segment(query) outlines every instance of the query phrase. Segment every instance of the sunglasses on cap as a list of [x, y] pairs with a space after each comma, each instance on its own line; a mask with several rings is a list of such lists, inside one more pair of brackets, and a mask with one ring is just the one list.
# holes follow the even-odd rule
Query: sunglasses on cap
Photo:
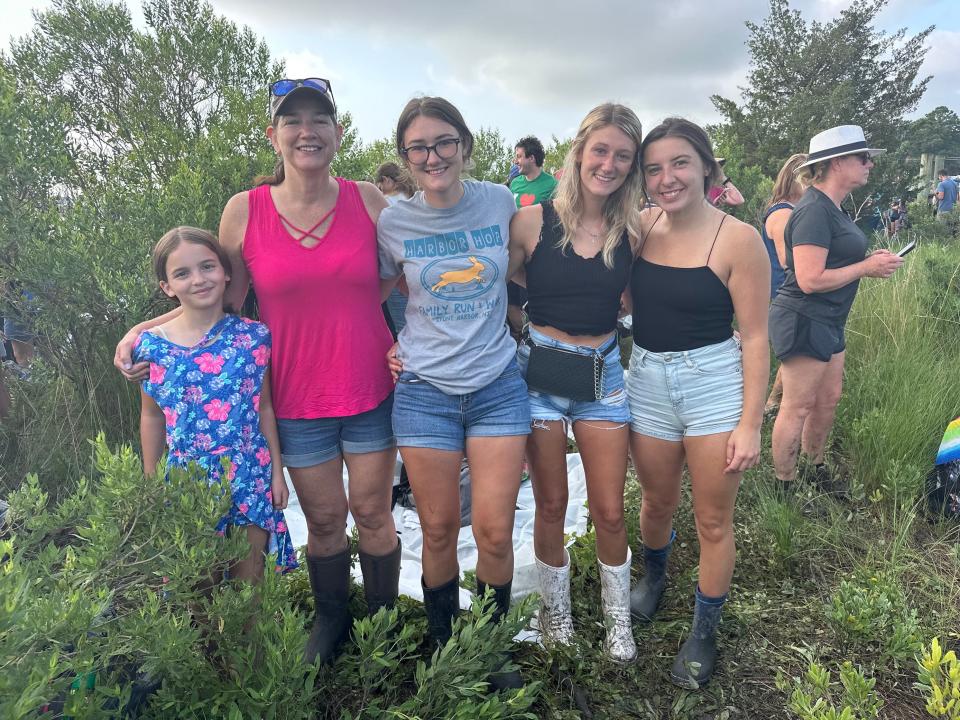
[[307, 87], [316, 90], [321, 93], [328, 94], [332, 97], [332, 88], [329, 80], [319, 78], [306, 78], [302, 79], [282, 79], [272, 82], [269, 87], [270, 93], [275, 97], [283, 97], [299, 87]]

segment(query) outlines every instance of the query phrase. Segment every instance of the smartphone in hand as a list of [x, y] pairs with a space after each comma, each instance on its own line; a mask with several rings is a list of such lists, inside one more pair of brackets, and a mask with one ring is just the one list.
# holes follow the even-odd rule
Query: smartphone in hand
[[900, 257], [904, 257], [916, 248], [916, 240], [910, 242], [902, 248], [896, 253]]

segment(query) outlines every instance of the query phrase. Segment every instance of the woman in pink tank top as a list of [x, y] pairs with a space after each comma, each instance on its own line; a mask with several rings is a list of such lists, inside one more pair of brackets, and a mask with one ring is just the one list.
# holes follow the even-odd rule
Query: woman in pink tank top
[[[336, 121], [336, 107], [328, 80], [279, 80], [270, 85], [270, 126], [265, 130], [279, 158], [273, 175], [258, 179], [256, 188], [231, 197], [222, 214], [219, 239], [235, 267], [225, 301], [228, 306], [240, 307], [252, 282], [263, 319], [274, 337], [271, 373], [273, 396], [284, 464], [289, 471], [308, 525], [307, 562], [316, 611], [305, 660], [332, 660], [353, 623], [348, 609], [350, 550], [345, 531], [347, 511], [351, 512], [358, 529], [360, 562], [369, 612], [392, 605], [397, 597], [401, 550], [391, 513], [391, 490], [396, 451], [391, 422], [393, 384], [384, 358], [393, 340], [382, 313], [375, 224], [387, 201], [374, 185], [330, 176], [330, 165], [342, 141], [343, 127]], [[141, 368], [130, 365], [128, 348], [140, 331], [165, 319], [157, 318], [133, 329], [118, 346], [117, 363], [128, 377], [135, 377]], [[349, 496], [343, 491], [342, 462], [349, 472]]]

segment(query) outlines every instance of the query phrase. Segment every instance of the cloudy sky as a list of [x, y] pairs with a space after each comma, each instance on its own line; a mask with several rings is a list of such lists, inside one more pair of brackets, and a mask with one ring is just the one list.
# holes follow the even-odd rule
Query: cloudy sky
[[[319, 76], [331, 79], [340, 109], [350, 111], [364, 141], [388, 136], [404, 103], [415, 94], [440, 94], [457, 103], [471, 127], [498, 127], [510, 142], [531, 132], [546, 140], [571, 135], [585, 112], [600, 101], [615, 100], [632, 106], [648, 129], [668, 114], [680, 114], [703, 123], [718, 119], [708, 99], [714, 92], [735, 99], [748, 67], [745, 20], [762, 21], [768, 9], [767, 0], [727, 0], [719, 4], [696, 0], [615, 0], [588, 4], [582, 0], [457, 2], [377, 0], [351, 0], [310, 4], [296, 0], [212, 0], [217, 10], [238, 23], [248, 25], [266, 40], [274, 56], [285, 59], [289, 77]], [[905, 26], [911, 33], [936, 24], [922, 73], [935, 76], [918, 110], [920, 115], [941, 104], [960, 112], [960, 12], [956, 0], [891, 0], [878, 23], [889, 32]], [[30, 8], [50, 5], [46, 0], [0, 0], [4, 25], [0, 39], [5, 48], [9, 37], [28, 32], [32, 24]], [[809, 17], [827, 21], [851, 3], [847, 0], [794, 0], [793, 5]], [[128, 0], [135, 17], [139, 16], [139, 0]]]

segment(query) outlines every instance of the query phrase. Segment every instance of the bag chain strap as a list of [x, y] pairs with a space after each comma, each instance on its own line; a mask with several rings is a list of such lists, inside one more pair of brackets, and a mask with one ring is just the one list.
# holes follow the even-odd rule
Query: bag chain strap
[[605, 361], [604, 357], [599, 353], [594, 353], [594, 374], [595, 396], [596, 400], [601, 400], [603, 396]]

